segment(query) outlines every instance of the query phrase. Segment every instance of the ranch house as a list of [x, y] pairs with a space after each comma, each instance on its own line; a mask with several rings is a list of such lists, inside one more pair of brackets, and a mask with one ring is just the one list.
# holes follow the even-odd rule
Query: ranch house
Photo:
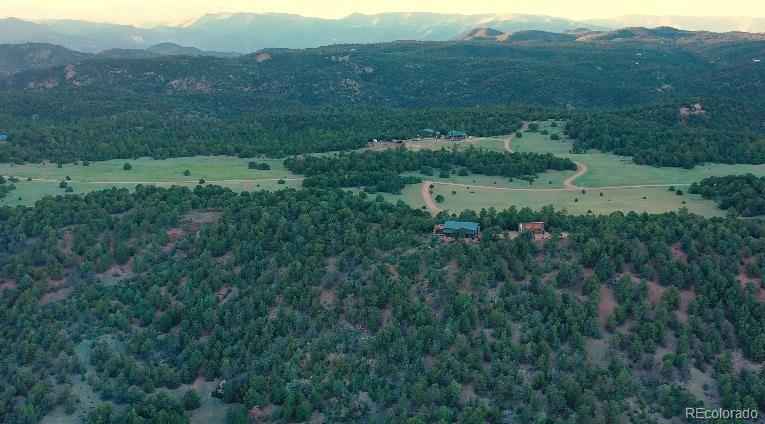
[[452, 130], [448, 132], [448, 138], [451, 140], [463, 140], [468, 138], [467, 132], [455, 130]]
[[480, 226], [477, 222], [455, 221], [447, 221], [443, 224], [439, 224], [434, 227], [434, 234], [447, 237], [455, 237], [458, 233], [463, 232], [467, 238], [474, 239], [480, 239]]

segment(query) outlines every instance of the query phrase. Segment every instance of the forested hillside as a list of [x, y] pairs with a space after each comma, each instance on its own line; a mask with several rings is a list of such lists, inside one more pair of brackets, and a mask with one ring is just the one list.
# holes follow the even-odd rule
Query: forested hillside
[[671, 103], [618, 112], [596, 111], [573, 113], [567, 123], [566, 130], [569, 136], [578, 140], [573, 148], [578, 151], [594, 148], [622, 155], [632, 156], [635, 163], [690, 168], [703, 162], [765, 164], [765, 116], [762, 109], [754, 105], [711, 97], [699, 97]]
[[[445, 105], [460, 106], [511, 104], [564, 107], [621, 107], [650, 103], [678, 95], [694, 95], [709, 89], [700, 82], [709, 75], [717, 75], [719, 85], [728, 85], [724, 72], [752, 62], [752, 55], [764, 51], [765, 42], [746, 42], [748, 49], [729, 56], [725, 61], [711, 61], [704, 46], [668, 46], [658, 43], [607, 44], [567, 42], [536, 42], [516, 44], [468, 42], [396, 42], [370, 45], [342, 45], [300, 50], [270, 49], [233, 59], [174, 57], [139, 60], [110, 60], [88, 61], [66, 69], [62, 67], [26, 72], [7, 77], [3, 85], [6, 90], [70, 90], [74, 93], [93, 90], [186, 97], [193, 95], [210, 96], [229, 95], [258, 108], [283, 105], [348, 107], [362, 105], [405, 107]], [[730, 91], [745, 82], [731, 80]], [[755, 92], [745, 96], [762, 102]]]
[[[0, 146], [0, 160], [25, 161], [124, 158], [141, 155], [160, 157], [205, 154], [279, 155], [355, 148], [373, 138], [416, 136], [422, 128], [464, 129], [475, 135], [510, 133], [518, 119], [561, 118], [573, 115], [569, 133], [580, 140], [579, 147], [592, 147], [634, 156], [637, 163], [688, 167], [704, 161], [762, 163], [763, 69], [758, 57], [765, 56], [765, 41], [727, 41], [665, 44], [647, 41], [611, 42], [400, 42], [369, 45], [341, 45], [301, 50], [271, 49], [235, 58], [191, 57], [166, 57], [130, 60], [102, 59], [12, 75], [0, 82], [0, 129], [14, 138], [12, 145]], [[707, 113], [682, 116], [680, 109], [700, 97]], [[536, 108], [534, 112], [519, 114], [511, 107]]]
[[[334, 422], [374, 419], [391, 422], [494, 422], [535, 420], [541, 415], [560, 421], [612, 422], [623, 416], [639, 422], [680, 415], [689, 404], [762, 409], [765, 390], [760, 364], [765, 358], [765, 306], [758, 301], [765, 260], [762, 221], [709, 220], [686, 214], [573, 217], [551, 211], [487, 211], [462, 217], [480, 221], [485, 231], [480, 245], [442, 244], [429, 235], [435, 220], [425, 213], [333, 190], [288, 190], [238, 195], [216, 187], [160, 189], [140, 186], [133, 195], [121, 189], [42, 200], [34, 208], [0, 209], [0, 240], [3, 244], [0, 295], [4, 319], [0, 349], [0, 422], [9, 423], [35, 421], [52, 409], [75, 413], [85, 386], [99, 394], [102, 404], [87, 414], [89, 422], [107, 423], [135, 420], [185, 422], [196, 406], [190, 383], [208, 380], [218, 387], [214, 395], [229, 403], [229, 422], [243, 422], [245, 415], [288, 421], [318, 419]], [[543, 243], [523, 237], [494, 241], [492, 234], [517, 227], [518, 222], [543, 219], [556, 237]]]

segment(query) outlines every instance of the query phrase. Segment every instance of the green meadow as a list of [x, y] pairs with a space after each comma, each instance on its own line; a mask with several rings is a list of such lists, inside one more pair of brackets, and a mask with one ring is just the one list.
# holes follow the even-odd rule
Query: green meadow
[[[16, 165], [12, 164], [0, 164], [0, 175], [18, 177], [20, 182], [15, 183], [17, 189], [13, 191], [4, 199], [0, 200], [0, 205], [21, 205], [31, 204], [45, 195], [65, 195], [65, 190], [59, 187], [60, 182], [65, 180], [74, 189], [73, 193], [83, 193], [113, 187], [123, 187], [132, 188], [139, 184], [152, 184], [160, 186], [170, 186], [175, 185], [193, 187], [203, 180], [208, 184], [217, 184], [238, 191], [249, 191], [263, 189], [272, 190], [287, 187], [301, 187], [300, 178], [285, 169], [281, 159], [246, 159], [224, 156], [199, 156], [159, 160], [144, 158], [132, 160], [114, 160], [98, 162], [91, 162], [89, 166], [70, 164], [65, 164], [60, 168], [53, 163]], [[249, 161], [269, 163], [270, 170], [248, 170]], [[132, 170], [123, 170], [124, 163], [130, 163]], [[278, 179], [283, 179], [285, 184], [279, 184]], [[183, 175], [188, 170], [190, 175]]]
[[[511, 206], [537, 208], [549, 204], [558, 209], [564, 209], [573, 214], [607, 214], [615, 211], [659, 213], [687, 208], [691, 212], [706, 216], [720, 216], [726, 213], [717, 208], [714, 202], [687, 193], [687, 186], [706, 177], [748, 173], [765, 177], [765, 165], [742, 165], [706, 164], [690, 169], [654, 167], [634, 164], [630, 158], [592, 151], [585, 154], [571, 154], [572, 141], [563, 136], [563, 122], [558, 122], [558, 127], [551, 127], [552, 121], [541, 122], [538, 132], [525, 132], [521, 138], [511, 137], [510, 147], [513, 151], [520, 152], [551, 153], [584, 164], [588, 168], [586, 173], [571, 183], [585, 190], [565, 190], [564, 180], [574, 175], [574, 171], [555, 171], [543, 173], [532, 183], [520, 180], [510, 181], [504, 178], [479, 175], [461, 176], [452, 175], [448, 178], [420, 176], [434, 184], [432, 196], [443, 195], [444, 201], [437, 206], [454, 213], [467, 209], [478, 210], [491, 207], [503, 209]], [[398, 195], [385, 195], [389, 201], [402, 200], [415, 207], [424, 207], [420, 186], [408, 186]], [[479, 146], [494, 150], [503, 148], [502, 141], [506, 137], [484, 138]], [[551, 133], [559, 133], [561, 140], [550, 140]], [[665, 185], [661, 187], [623, 187], [641, 185]], [[437, 142], [433, 142], [433, 148], [440, 148]], [[670, 185], [679, 191], [669, 191]], [[542, 134], [545, 129], [549, 134]]]
[[[686, 208], [691, 212], [706, 216], [717, 216], [725, 214], [712, 202], [687, 193], [687, 186], [706, 177], [748, 173], [765, 177], [765, 165], [749, 165], [704, 164], [691, 169], [663, 168], [633, 164], [630, 158], [593, 151], [583, 154], [571, 154], [572, 141], [563, 136], [563, 121], [552, 127], [552, 121], [540, 122], [538, 132], [525, 132], [522, 137], [500, 137], [472, 138], [465, 141], [449, 141], [430, 139], [406, 141], [406, 146], [411, 149], [465, 148], [472, 145], [494, 151], [504, 151], [503, 140], [510, 139], [511, 150], [518, 152], [551, 153], [584, 164], [588, 171], [571, 183], [584, 189], [566, 189], [565, 182], [575, 171], [552, 171], [543, 173], [532, 182], [482, 175], [459, 176], [455, 174], [442, 178], [412, 173], [434, 184], [433, 196], [442, 195], [445, 200], [437, 206], [451, 212], [494, 207], [500, 210], [511, 206], [537, 208], [548, 204], [575, 214], [605, 214], [615, 211], [630, 211], [658, 213]], [[216, 184], [238, 191], [270, 190], [301, 187], [301, 178], [285, 169], [282, 159], [246, 159], [224, 156], [205, 157], [199, 156], [158, 160], [147, 158], [93, 162], [89, 166], [66, 164], [61, 167], [51, 163], [17, 165], [0, 163], [0, 175], [17, 177], [16, 190], [0, 201], [0, 205], [28, 205], [47, 195], [63, 195], [66, 191], [59, 187], [60, 182], [67, 179], [75, 194], [113, 187], [134, 187], [138, 184], [196, 186], [201, 178], [208, 184]], [[419, 208], [425, 205], [419, 185], [408, 186], [398, 195], [383, 194], [388, 201], [402, 200], [411, 206]], [[251, 161], [268, 163], [271, 170], [250, 170], [247, 165]], [[561, 140], [551, 140], [551, 133], [559, 133]], [[669, 190], [669, 185], [675, 186], [682, 194]], [[131, 170], [122, 169], [126, 162], [132, 166]]]

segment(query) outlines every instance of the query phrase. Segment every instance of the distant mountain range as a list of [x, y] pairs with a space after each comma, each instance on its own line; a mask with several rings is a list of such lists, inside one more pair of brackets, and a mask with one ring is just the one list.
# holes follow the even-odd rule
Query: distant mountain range
[[36, 23], [14, 18], [0, 19], [0, 43], [17, 44], [31, 42], [57, 44], [74, 50], [95, 53], [110, 49], [143, 49], [166, 42], [212, 51], [224, 51], [247, 53], [266, 48], [304, 48], [338, 44], [372, 43], [402, 40], [437, 41], [453, 40], [476, 28], [490, 28], [505, 33], [517, 33], [521, 31], [537, 31], [563, 33], [585, 29], [600, 31], [637, 26], [649, 27], [668, 26], [689, 30], [765, 32], [765, 18], [654, 16], [633, 15], [604, 20], [575, 21], [570, 19], [536, 15], [512, 14], [480, 14], [474, 15], [423, 13], [352, 14], [342, 19], [320, 19], [291, 14], [267, 13], [222, 13], [205, 15], [182, 25], [141, 28], [135, 26], [70, 20], [58, 20]]
[[[765, 42], [765, 33], [734, 32], [720, 33], [704, 31], [687, 31], [669, 27], [646, 28], [642, 27], [632, 27], [613, 30], [595, 30], [584, 28], [575, 28], [557, 32], [537, 30], [521, 30], [506, 32], [494, 28], [480, 27], [465, 32], [447, 41], [456, 42], [536, 43], [540, 42], [557, 43], [613, 43], [710, 44], [750, 42]], [[76, 51], [59, 45], [44, 43], [0, 44], [0, 77], [12, 75], [25, 70], [40, 69], [75, 64], [90, 60], [125, 59], [152, 59], [164, 56], [178, 56], [231, 58], [241, 54], [215, 51], [208, 51], [193, 47], [185, 47], [174, 43], [164, 42], [145, 48], [111, 48], [95, 53]], [[762, 43], [755, 46], [747, 45], [753, 58], [761, 56]]]
[[[504, 32], [531, 29], [559, 32], [580, 27], [580, 23], [568, 19], [529, 15], [496, 15], [490, 14], [472, 15], [422, 13], [389, 13], [373, 15], [353, 14], [341, 19], [319, 19], [290, 14], [235, 13], [231, 14], [209, 14], [181, 26], [160, 26], [148, 29], [131, 26], [64, 20], [35, 23], [13, 18], [0, 20], [0, 43], [19, 43], [32, 42], [57, 44], [71, 49], [94, 53], [113, 48], [130, 49], [143, 49], [156, 44], [167, 42], [191, 46], [206, 50], [231, 51], [244, 53], [272, 47], [301, 48], [350, 43], [369, 43], [404, 40], [442, 41], [454, 39], [460, 34], [476, 27], [491, 27]], [[593, 29], [607, 29], [595, 23]]]
[[627, 42], [631, 41], [642, 42], [677, 43], [719, 43], [749, 41], [765, 41], [765, 33], [735, 32], [720, 33], [705, 31], [689, 31], [668, 27], [647, 28], [643, 27], [630, 27], [615, 30], [603, 31], [596, 31], [585, 29], [574, 30], [558, 33], [535, 30], [525, 30], [507, 33], [490, 28], [477, 28], [460, 35], [456, 40], [463, 41], [529, 42], [536, 42], [540, 41], [557, 42], [575, 41], [582, 42]]

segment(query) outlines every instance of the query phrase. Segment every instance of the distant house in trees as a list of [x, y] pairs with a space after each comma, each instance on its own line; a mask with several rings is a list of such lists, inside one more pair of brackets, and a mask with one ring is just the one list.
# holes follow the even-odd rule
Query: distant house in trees
[[437, 133], [438, 132], [433, 129], [429, 128], [427, 128], [423, 130], [423, 136], [426, 137], [431, 138], [436, 137]]
[[544, 222], [528, 222], [524, 223], [520, 223], [518, 229], [519, 233], [526, 232], [530, 232], [534, 234], [545, 234], [545, 226]]
[[445, 223], [436, 225], [433, 232], [435, 235], [445, 237], [456, 237], [462, 232], [466, 238], [473, 239], [480, 239], [480, 226], [477, 222], [459, 221], [446, 221]]
[[451, 140], [463, 140], [468, 138], [467, 132], [455, 130], [452, 130], [448, 132], [447, 137]]
[[7, 143], [9, 140], [9, 136], [6, 134], [0, 134], [0, 144]]

